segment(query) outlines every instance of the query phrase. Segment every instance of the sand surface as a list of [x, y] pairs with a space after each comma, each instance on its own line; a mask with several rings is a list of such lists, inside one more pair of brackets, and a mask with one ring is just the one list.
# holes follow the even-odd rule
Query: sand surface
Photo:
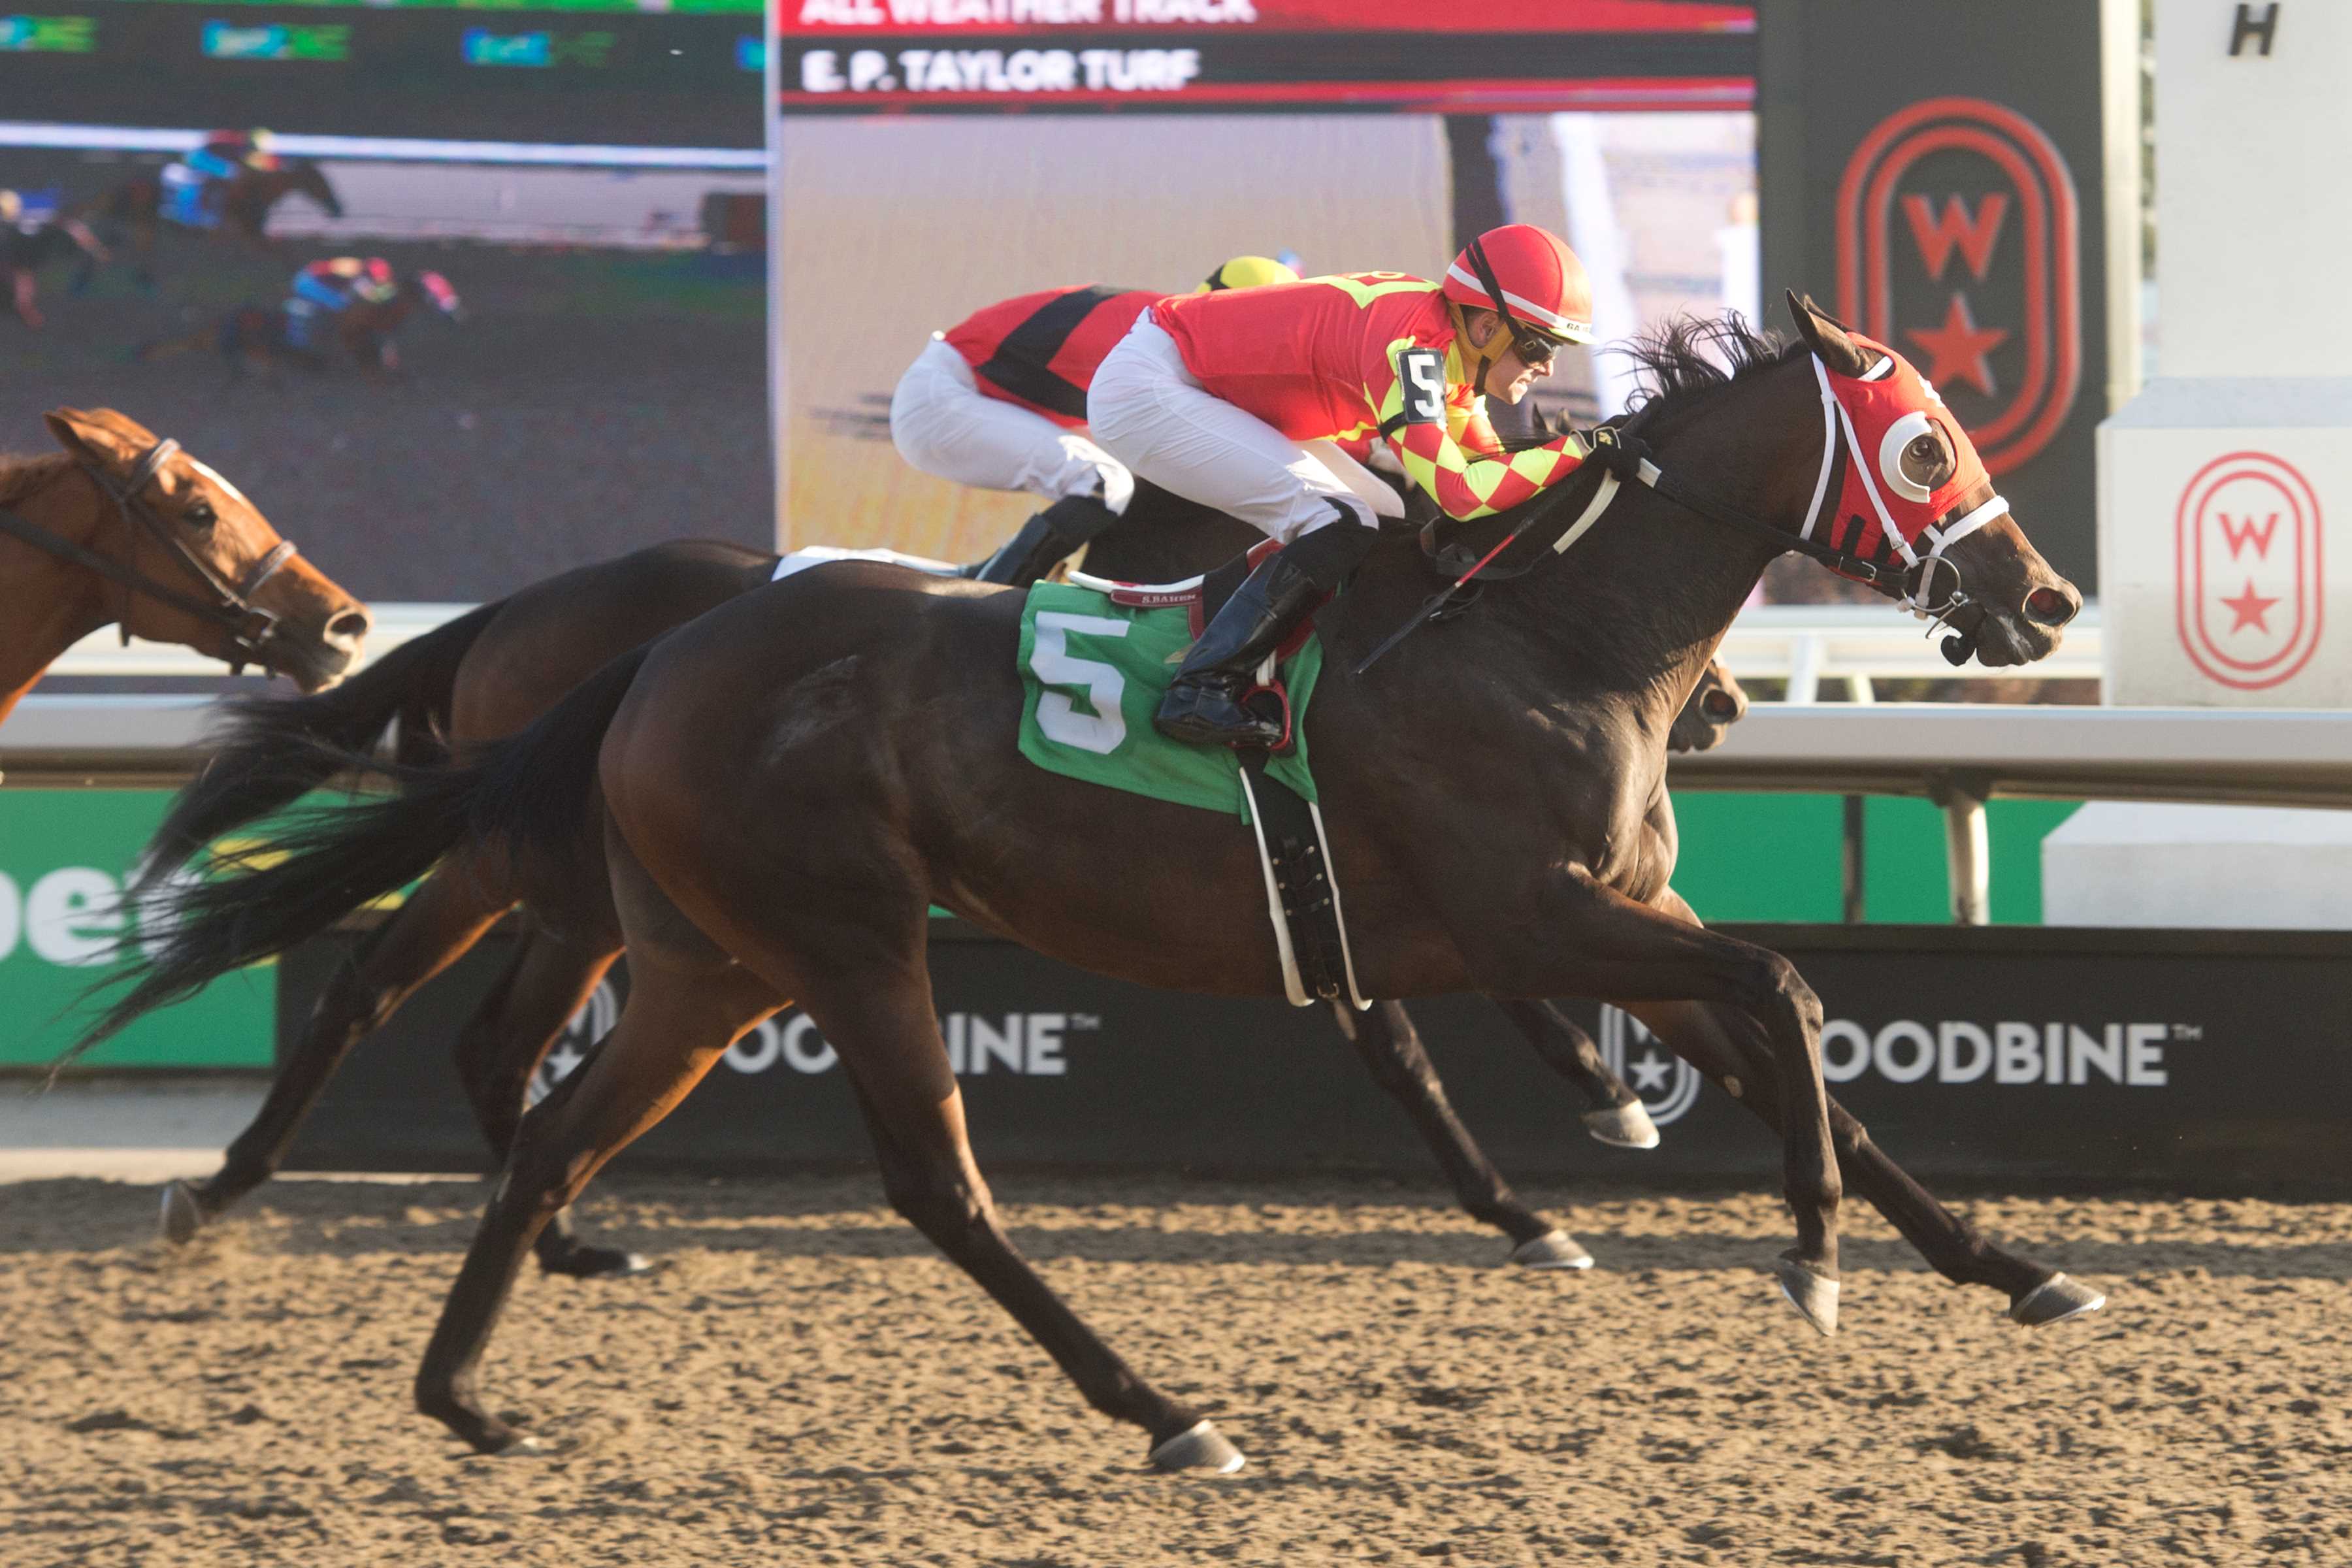
[[1420, 1187], [1334, 1181], [1258, 1185], [1022, 1175], [998, 1182], [1019, 1242], [1053, 1282], [1147, 1377], [1210, 1408], [1252, 1461], [1231, 1479], [1149, 1474], [1139, 1435], [1091, 1414], [1011, 1321], [881, 1205], [869, 1176], [749, 1181], [616, 1180], [583, 1205], [594, 1229], [663, 1258], [646, 1277], [582, 1283], [526, 1275], [486, 1365], [492, 1407], [522, 1412], [563, 1451], [541, 1459], [472, 1458], [408, 1409], [409, 1377], [483, 1194], [477, 1185], [279, 1184], [184, 1253], [152, 1240], [152, 1190], [90, 1180], [24, 1182], [0, 1197], [0, 1564], [973, 1563], [1042, 1568], [1172, 1563], [2129, 1564], [2352, 1563], [2352, 1204], [1992, 1197], [1969, 1206], [1993, 1233], [2113, 1292], [2105, 1314], [2030, 1335], [2002, 1320], [1997, 1297], [1942, 1284], [1872, 1215], [1851, 1220], [1843, 1335], [1820, 1342], [1776, 1300], [1763, 1269], [1787, 1238], [1779, 1205], [1761, 1195], [1536, 1190], [1601, 1258], [1588, 1277], [1499, 1269], [1503, 1247]]

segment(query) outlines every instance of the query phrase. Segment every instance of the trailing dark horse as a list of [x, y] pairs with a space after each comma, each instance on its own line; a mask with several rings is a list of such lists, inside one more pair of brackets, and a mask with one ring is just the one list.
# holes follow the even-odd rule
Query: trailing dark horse
[[387, 381], [401, 371], [396, 333], [420, 305], [437, 309], [455, 319], [458, 313], [454, 293], [445, 304], [428, 292], [419, 277], [402, 277], [392, 298], [380, 301], [354, 300], [341, 310], [314, 318], [313, 341], [297, 343], [284, 305], [244, 304], [193, 332], [151, 341], [139, 346], [133, 356], [141, 362], [152, 362], [194, 351], [213, 350], [220, 353], [235, 374], [274, 375], [289, 363], [313, 370], [324, 370], [331, 350], [338, 349], [373, 381]]
[[[1013, 745], [1024, 697], [1013, 661], [1020, 595], [855, 562], [751, 591], [596, 673], [532, 726], [466, 764], [411, 773], [404, 793], [291, 835], [289, 861], [187, 894], [202, 917], [173, 941], [251, 948], [302, 904], [402, 885], [446, 853], [538, 893], [603, 858], [633, 967], [622, 1017], [590, 1059], [526, 1117], [416, 1377], [418, 1406], [484, 1452], [527, 1441], [481, 1402], [478, 1363], [535, 1237], [616, 1151], [662, 1118], [741, 1035], [795, 998], [839, 1054], [870, 1128], [891, 1203], [1010, 1311], [1101, 1412], [1144, 1429], [1155, 1465], [1232, 1469], [1241, 1457], [1197, 1408], [1158, 1391], [1109, 1350], [1013, 1248], [967, 1143], [960, 1092], [938, 1030], [924, 952], [930, 903], [1065, 962], [1139, 984], [1271, 997], [1283, 993], [1253, 847], [1217, 816], [1042, 773]], [[1785, 353], [1736, 327], [1714, 334], [1737, 368], [1721, 371], [1679, 333], [1648, 356], [1663, 384], [1639, 426], [1658, 467], [1634, 476], [1573, 548], [1351, 676], [1429, 598], [1427, 569], [1413, 543], [1385, 540], [1321, 617], [1328, 673], [1307, 721], [1367, 993], [1610, 997], [1780, 1133], [1796, 1243], [1775, 1268], [1787, 1299], [1822, 1332], [1836, 1324], [1837, 1207], [1851, 1180], [1950, 1279], [2001, 1289], [2021, 1322], [2071, 1317], [2099, 1300], [2051, 1268], [1998, 1250], [1907, 1178], [1825, 1094], [1818, 1050], [1821, 1005], [1784, 957], [1704, 930], [1667, 886], [1673, 847], [1660, 828], [1666, 731], [1763, 567], [1808, 525], [1826, 462], [1821, 373], [1860, 379], [1880, 356], [1805, 307], [1802, 348]], [[1987, 664], [2021, 664], [2051, 653], [2081, 602], [2001, 510], [1938, 549], [1947, 586], [1928, 601]], [[1565, 531], [1591, 485], [1545, 493], [1499, 521]], [[1870, 563], [1814, 542], [1804, 548], [1887, 582]], [[1893, 586], [1917, 600], [1930, 586], [1916, 569]]]
[[114, 410], [58, 408], [46, 417], [62, 453], [0, 459], [0, 720], [71, 644], [111, 623], [148, 640], [175, 642], [240, 667], [249, 662], [288, 675], [308, 692], [331, 688], [355, 658], [371, 623], [365, 607], [294, 552], [247, 498], [211, 468]]
[[[290, 195], [307, 196], [332, 218], [343, 216], [343, 206], [324, 172], [310, 160], [284, 159], [273, 170], [240, 167], [235, 178], [212, 183], [205, 190], [205, 206], [216, 220], [211, 229], [258, 252], [270, 248], [266, 227], [274, 206]], [[163, 179], [157, 172], [142, 170], [71, 210], [74, 216], [101, 225], [112, 235], [127, 235], [136, 278], [142, 287], [152, 285], [152, 261], [160, 227], [168, 220]], [[70, 286], [77, 294], [89, 284], [98, 262], [89, 258], [79, 269]]]
[[[183, 792], [143, 858], [152, 877], [184, 863], [215, 839], [324, 783], [332, 760], [320, 743], [360, 750], [396, 726], [403, 759], [415, 763], [519, 731], [607, 660], [772, 578], [778, 557], [715, 542], [684, 541], [565, 574], [471, 613], [393, 652], [334, 693], [292, 701], [262, 698], [242, 701], [204, 774]], [[179, 1242], [270, 1177], [343, 1056], [478, 939], [515, 900], [511, 891], [478, 876], [432, 874], [322, 996], [252, 1124], [230, 1144], [222, 1169], [207, 1181], [169, 1184], [163, 1202], [163, 1234]], [[537, 908], [509, 966], [455, 1040], [457, 1074], [493, 1151], [503, 1158], [536, 1066], [617, 955], [617, 918], [600, 882], [591, 910]], [[1578, 1267], [1591, 1260], [1554, 1222], [1520, 1202], [1455, 1119], [1405, 1010], [1390, 1001], [1363, 1015], [1336, 1013], [1340, 1028], [1422, 1131], [1468, 1211], [1511, 1238], [1515, 1260], [1530, 1267]], [[1244, 524], [1143, 484], [1124, 519], [1087, 546], [1090, 570], [1132, 582], [1172, 580], [1233, 557], [1256, 538]], [[1539, 1056], [1583, 1092], [1587, 1130], [1598, 1140], [1627, 1147], [1653, 1147], [1657, 1136], [1639, 1101], [1606, 1067], [1591, 1039], [1545, 1001], [1503, 1005]], [[1712, 667], [1674, 725], [1675, 750], [1705, 750], [1745, 710], [1745, 696], [1728, 674]], [[579, 1276], [630, 1269], [640, 1258], [579, 1242], [566, 1215], [541, 1233], [537, 1255], [547, 1270]]]

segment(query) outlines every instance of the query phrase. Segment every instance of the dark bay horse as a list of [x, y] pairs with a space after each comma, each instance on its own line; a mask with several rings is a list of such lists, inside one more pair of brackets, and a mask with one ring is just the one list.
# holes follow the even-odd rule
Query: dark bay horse
[[[1272, 997], [1282, 993], [1253, 847], [1211, 816], [1040, 774], [1018, 756], [1017, 595], [876, 564], [848, 563], [749, 592], [598, 672], [529, 728], [464, 764], [410, 771], [402, 794], [316, 824], [286, 863], [250, 876], [259, 905], [397, 887], [461, 846], [468, 863], [538, 892], [602, 858], [633, 966], [622, 1018], [588, 1061], [527, 1116], [416, 1377], [418, 1406], [484, 1452], [528, 1441], [481, 1403], [478, 1364], [525, 1252], [605, 1160], [667, 1112], [739, 1037], [795, 998], [841, 1057], [873, 1134], [890, 1202], [1036, 1338], [1097, 1410], [1144, 1429], [1154, 1465], [1233, 1469], [1241, 1457], [1199, 1410], [1154, 1388], [1107, 1347], [1012, 1247], [970, 1150], [923, 954], [930, 903], [1065, 962], [1144, 984]], [[1821, 1005], [1784, 957], [1704, 930], [1666, 885], [1673, 847], [1660, 824], [1666, 731], [1766, 563], [1797, 541], [1826, 462], [1817, 368], [1859, 379], [1880, 357], [1808, 307], [1798, 307], [1802, 345], [1785, 353], [1736, 327], [1715, 335], [1736, 366], [1725, 373], [1677, 333], [1649, 356], [1661, 383], [1642, 430], [1664, 474], [1629, 484], [1570, 554], [1489, 591], [1472, 612], [1402, 644], [1370, 673], [1329, 676], [1307, 718], [1364, 990], [1391, 997], [1454, 992], [1611, 997], [1780, 1133], [1797, 1243], [1775, 1266], [1783, 1294], [1817, 1330], [1835, 1329], [1838, 1204], [1850, 1179], [1949, 1278], [2003, 1290], [2019, 1321], [2053, 1321], [2096, 1304], [2054, 1269], [1998, 1250], [1910, 1181], [1825, 1094], [1818, 1052]], [[2001, 511], [1939, 552], [1966, 592], [1935, 601], [1958, 638], [1996, 667], [2046, 657], [2081, 603]], [[1428, 598], [1428, 572], [1413, 544], [1385, 540], [1320, 620], [1331, 672], [1353, 670]], [[1581, 486], [1539, 496], [1506, 522], [1564, 523]]]
[[[244, 700], [205, 773], [183, 792], [143, 858], [152, 876], [182, 865], [216, 838], [328, 781], [323, 772], [288, 772], [289, 757], [317, 757], [316, 742], [362, 749], [396, 723], [410, 762], [519, 731], [607, 660], [772, 577], [779, 557], [712, 542], [679, 542], [565, 574], [456, 620], [382, 659], [336, 692], [299, 701]], [[270, 1179], [341, 1060], [421, 987], [474, 944], [515, 900], [480, 877], [434, 873], [335, 980], [279, 1067], [268, 1098], [210, 1179], [166, 1185], [163, 1234], [183, 1243], [238, 1199]], [[538, 909], [505, 973], [454, 1041], [459, 1080], [494, 1152], [503, 1158], [538, 1063], [618, 955], [617, 918], [600, 882], [593, 910]], [[1533, 1268], [1584, 1267], [1591, 1260], [1554, 1222], [1520, 1201], [1456, 1120], [1402, 1005], [1387, 1001], [1366, 1015], [1336, 1014], [1340, 1029], [1423, 1132], [1468, 1212], [1508, 1236], [1516, 1263]], [[1129, 581], [1169, 581], [1233, 558], [1256, 538], [1244, 524], [1142, 484], [1126, 517], [1087, 547], [1089, 570]], [[1586, 1130], [1599, 1141], [1627, 1147], [1654, 1147], [1658, 1137], [1638, 1099], [1608, 1069], [1591, 1038], [1546, 1001], [1503, 1005], [1540, 1058], [1584, 1094]], [[1745, 710], [1745, 695], [1728, 674], [1712, 666], [1673, 727], [1674, 750], [1705, 750]], [[536, 1249], [543, 1269], [573, 1277], [629, 1270], [643, 1259], [579, 1241], [567, 1213], [541, 1232]]]
[[[278, 202], [291, 195], [307, 196], [331, 217], [341, 218], [345, 209], [327, 175], [314, 162], [282, 158], [272, 170], [241, 166], [234, 178], [213, 183], [205, 192], [206, 207], [217, 220], [212, 230], [258, 252], [271, 247], [267, 231], [269, 216]], [[152, 285], [152, 261], [158, 233], [167, 218], [163, 179], [157, 172], [143, 170], [73, 208], [72, 216], [98, 223], [117, 234], [127, 234], [137, 279], [142, 286]], [[88, 286], [99, 263], [92, 258], [80, 266], [70, 286], [77, 294]]]
[[333, 685], [355, 658], [372, 621], [364, 606], [299, 556], [246, 497], [211, 468], [116, 411], [59, 408], [45, 416], [61, 454], [0, 458], [0, 720], [68, 647], [110, 623], [147, 640], [180, 643], [236, 666], [257, 663], [315, 693]]

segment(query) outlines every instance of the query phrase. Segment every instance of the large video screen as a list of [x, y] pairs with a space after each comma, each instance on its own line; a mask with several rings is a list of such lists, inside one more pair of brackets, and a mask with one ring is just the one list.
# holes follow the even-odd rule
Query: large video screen
[[763, 133], [758, 107], [765, 53], [758, 5], [687, 3], [650, 9], [620, 0], [485, 6], [428, 3], [198, 4], [189, 0], [28, 0], [39, 13], [0, 17], [0, 121], [38, 124], [167, 127], [261, 126], [298, 133], [652, 146], [759, 147]]
[[[775, 339], [782, 535], [791, 542], [882, 546], [940, 558], [974, 560], [1011, 532], [1038, 500], [930, 479], [898, 458], [887, 427], [893, 385], [929, 338], [992, 302], [1063, 283], [1184, 291], [1231, 255], [1288, 256], [1307, 273], [1390, 269], [1435, 279], [1467, 237], [1507, 220], [1539, 223], [1570, 238], [1594, 274], [1599, 332], [1620, 339], [1676, 312], [1757, 311], [1753, 7], [1659, 0], [1509, 0], [1440, 9], [1384, 0], [786, 0], [776, 37], [777, 201], [782, 216]], [[1536, 395], [1538, 406], [1587, 420], [1622, 407], [1631, 367], [1605, 354], [1572, 353]]]

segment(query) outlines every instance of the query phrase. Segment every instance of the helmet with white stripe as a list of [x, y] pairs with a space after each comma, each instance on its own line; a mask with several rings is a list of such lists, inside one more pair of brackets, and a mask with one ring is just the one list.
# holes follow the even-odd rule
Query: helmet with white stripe
[[1448, 268], [1442, 286], [1444, 295], [1460, 305], [1498, 311], [1517, 333], [1526, 329], [1570, 342], [1585, 343], [1593, 341], [1591, 291], [1585, 268], [1563, 239], [1532, 225], [1515, 224], [1488, 230], [1465, 247]]

